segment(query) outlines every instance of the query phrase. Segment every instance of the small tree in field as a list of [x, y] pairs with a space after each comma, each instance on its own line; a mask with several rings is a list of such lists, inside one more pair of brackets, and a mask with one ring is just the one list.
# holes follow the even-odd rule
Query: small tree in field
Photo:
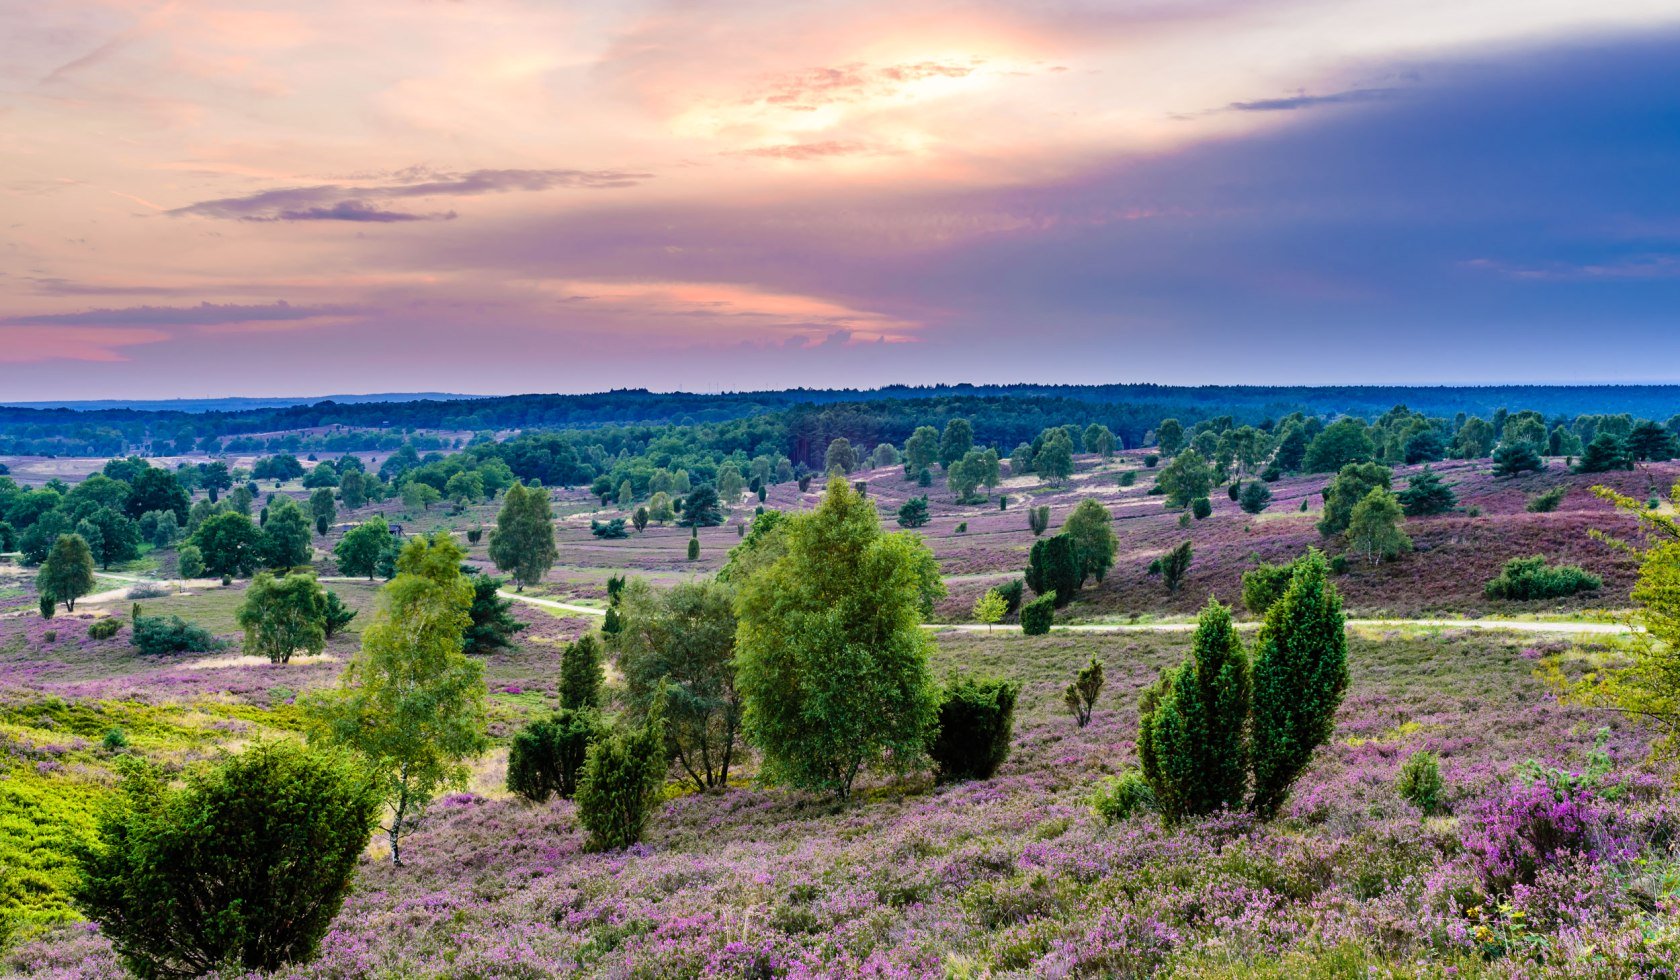
[[1028, 507], [1027, 511], [1029, 528], [1036, 538], [1041, 535], [1049, 528], [1051, 513], [1048, 504], [1034, 507]]
[[547, 492], [539, 488], [527, 488], [521, 483], [515, 483], [507, 492], [490, 540], [489, 556], [499, 569], [509, 574], [519, 592], [526, 586], [541, 580], [557, 559], [552, 516]]
[[67, 611], [74, 611], [77, 599], [92, 592], [95, 584], [95, 572], [93, 555], [85, 539], [75, 534], [59, 536], [37, 574], [36, 585], [40, 595], [64, 603]]
[[1170, 819], [1203, 815], [1242, 805], [1247, 789], [1247, 756], [1246, 729], [1250, 707], [1248, 662], [1227, 608], [1211, 598], [1200, 616], [1191, 652], [1175, 673], [1165, 674], [1144, 701], [1139, 723], [1138, 750], [1143, 772], [1163, 813]]
[[944, 590], [935, 558], [916, 534], [882, 532], [875, 508], [840, 479], [832, 479], [821, 504], [814, 511], [785, 515], [778, 523], [780, 555], [737, 582], [737, 682], [745, 698], [747, 735], [763, 752], [764, 773], [773, 780], [846, 798], [857, 775], [867, 767], [902, 771], [919, 764], [936, 718], [938, 692], [927, 667], [931, 641], [920, 624]]
[[1270, 489], [1263, 481], [1251, 480], [1243, 485], [1238, 497], [1239, 506], [1246, 514], [1257, 515], [1263, 512], [1270, 504], [1272, 497]]
[[319, 655], [325, 648], [327, 609], [326, 593], [312, 575], [299, 573], [277, 578], [267, 572], [261, 572], [252, 581], [236, 614], [236, 620], [245, 633], [244, 648], [248, 655], [265, 657], [275, 664], [287, 664], [293, 654], [301, 650], [305, 655]]
[[510, 745], [506, 782], [508, 790], [536, 803], [544, 803], [553, 795], [567, 800], [573, 797], [591, 745], [607, 736], [608, 731], [595, 710], [562, 708], [549, 718], [532, 721], [516, 734]]
[[1095, 703], [1105, 682], [1103, 663], [1093, 656], [1085, 667], [1081, 668], [1076, 677], [1064, 690], [1064, 704], [1074, 716], [1077, 727], [1083, 728], [1090, 723]]
[[1190, 568], [1193, 558], [1193, 542], [1186, 540], [1152, 562], [1149, 569], [1150, 573], [1160, 575], [1170, 594], [1176, 594]]
[[928, 751], [934, 762], [937, 781], [944, 782], [990, 778], [1009, 755], [1013, 726], [1013, 715], [1019, 693], [1019, 683], [990, 679], [956, 678], [945, 688], [939, 710], [938, 733]]
[[1001, 621], [1007, 611], [1007, 601], [996, 589], [988, 591], [976, 600], [973, 609], [973, 615], [978, 622], [985, 624], [990, 632], [993, 625]]
[[589, 832], [591, 845], [596, 850], [620, 850], [639, 841], [666, 774], [666, 754], [663, 697], [658, 697], [652, 705], [643, 724], [630, 731], [597, 740], [589, 748], [576, 793], [578, 819]]
[[1022, 606], [1020, 614], [1021, 629], [1025, 635], [1043, 635], [1048, 633], [1053, 626], [1056, 601], [1056, 592], [1050, 591], [1035, 598]]
[[334, 549], [335, 561], [341, 574], [356, 577], [365, 576], [372, 581], [382, 561], [391, 551], [395, 541], [385, 520], [377, 516], [349, 530]]
[[1401, 528], [1405, 515], [1395, 495], [1381, 488], [1374, 488], [1353, 509], [1347, 532], [1349, 544], [1373, 566], [1411, 549], [1412, 541]]
[[600, 707], [600, 690], [604, 677], [603, 673], [601, 644], [594, 633], [586, 633], [564, 649], [561, 659], [559, 694], [560, 703], [563, 708], [580, 709], [591, 709]]
[[1118, 544], [1112, 525], [1111, 515], [1102, 504], [1092, 499], [1084, 499], [1076, 506], [1064, 522], [1063, 533], [1071, 538], [1079, 568], [1080, 583], [1088, 575], [1101, 583], [1113, 564]]
[[1429, 467], [1425, 466], [1410, 478], [1406, 489], [1396, 495], [1407, 517], [1427, 516], [1449, 512], [1457, 505], [1456, 493]]
[[1493, 453], [1493, 474], [1496, 478], [1513, 477], [1525, 472], [1540, 472], [1546, 469], [1544, 461], [1533, 444], [1526, 441], [1513, 442], [1507, 441], [1500, 443]]
[[926, 525], [929, 520], [928, 500], [925, 496], [909, 498], [897, 511], [897, 522], [901, 527], [910, 528], [918, 528]]

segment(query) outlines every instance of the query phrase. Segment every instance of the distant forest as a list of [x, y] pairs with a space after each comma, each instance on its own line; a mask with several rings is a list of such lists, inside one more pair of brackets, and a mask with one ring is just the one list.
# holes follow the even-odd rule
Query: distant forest
[[638, 389], [579, 395], [542, 394], [371, 402], [359, 401], [229, 408], [222, 402], [189, 403], [96, 409], [0, 407], [0, 455], [89, 455], [391, 450], [407, 443], [422, 451], [458, 448], [471, 434], [484, 435], [676, 426], [710, 426], [750, 418], [753, 443], [774, 442], [790, 459], [816, 465], [829, 441], [841, 435], [862, 446], [903, 442], [919, 425], [941, 426], [952, 417], [971, 419], [977, 441], [1006, 449], [1052, 425], [1104, 424], [1127, 446], [1140, 445], [1163, 417], [1175, 417], [1185, 424], [1223, 417], [1254, 424], [1293, 413], [1328, 418], [1346, 415], [1372, 419], [1398, 405], [1430, 417], [1493, 416], [1501, 409], [1534, 411], [1554, 420], [1592, 413], [1663, 419], [1680, 412], [1680, 386], [1293, 386], [1023, 385], [805, 389], [715, 394], [657, 393]]

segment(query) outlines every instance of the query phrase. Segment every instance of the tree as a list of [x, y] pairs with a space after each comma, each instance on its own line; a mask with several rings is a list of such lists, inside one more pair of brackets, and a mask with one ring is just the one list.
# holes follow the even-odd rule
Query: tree
[[959, 677], [953, 678], [943, 691], [938, 713], [937, 734], [929, 748], [929, 754], [934, 763], [936, 780], [945, 783], [965, 780], [990, 778], [1007, 758], [1011, 746], [1014, 710], [1019, 696], [1020, 684], [1011, 681]]
[[1074, 539], [1065, 532], [1052, 537], [1035, 541], [1029, 554], [1029, 562], [1025, 575], [1027, 586], [1040, 596], [1052, 593], [1056, 595], [1055, 608], [1062, 608], [1071, 602], [1080, 587], [1082, 579], [1080, 557]]
[[1407, 517], [1427, 516], [1449, 512], [1457, 505], [1456, 493], [1429, 467], [1425, 466], [1409, 479], [1407, 487], [1396, 495]]
[[1580, 455], [1584, 448], [1581, 439], [1567, 428], [1560, 424], [1552, 429], [1548, 441], [1547, 455], [1558, 457], [1572, 457]]
[[1281, 472], [1295, 472], [1301, 469], [1304, 463], [1308, 446], [1308, 437], [1303, 425], [1292, 423], [1284, 427], [1277, 438], [1272, 460], [1273, 465]]
[[183, 789], [169, 789], [169, 778], [150, 765], [125, 756], [120, 801], [100, 814], [94, 843], [76, 853], [81, 873], [73, 891], [76, 905], [100, 927], [128, 968], [138, 977], [155, 978], [272, 971], [313, 958], [350, 890], [355, 869], [377, 817], [380, 796], [368, 777], [346, 758], [309, 751], [291, 742], [258, 743], [205, 772], [190, 774]]
[[312, 556], [310, 519], [292, 497], [280, 496], [268, 508], [268, 519], [262, 528], [263, 559], [269, 568], [284, 569], [308, 564]]
[[212, 505], [217, 502], [219, 491], [230, 489], [233, 484], [231, 474], [225, 462], [215, 461], [207, 463], [199, 463], [198, 468], [198, 485], [206, 491]]
[[1099, 454], [1106, 458], [1113, 455], [1117, 441], [1113, 432], [1105, 425], [1092, 422], [1082, 433], [1083, 450], [1088, 453]]
[[1313, 473], [1340, 471], [1349, 464], [1367, 462], [1376, 458], [1376, 448], [1365, 422], [1359, 418], [1347, 417], [1338, 420], [1325, 427], [1309, 444], [1303, 463], [1305, 471]]
[[189, 495], [174, 474], [163, 469], [146, 466], [139, 471], [131, 482], [131, 488], [124, 505], [124, 512], [131, 518], [137, 519], [145, 513], [153, 511], [167, 511], [174, 514], [178, 523], [185, 523], [191, 503]]
[[1375, 565], [1411, 549], [1412, 541], [1400, 527], [1404, 520], [1404, 513], [1395, 495], [1379, 487], [1374, 487], [1353, 509], [1347, 530], [1348, 542], [1355, 551], [1364, 555], [1368, 563]]
[[88, 542], [101, 568], [108, 569], [114, 563], [121, 563], [138, 557], [141, 539], [138, 523], [111, 507], [100, 507], [79, 521], [76, 529]]
[[306, 473], [302, 481], [304, 488], [329, 487], [336, 487], [340, 481], [337, 466], [330, 460], [320, 462]]
[[489, 747], [483, 666], [462, 654], [462, 637], [469, 623], [473, 590], [458, 570], [466, 554], [447, 534], [412, 539], [397, 558], [395, 578], [385, 587], [386, 603], [363, 633], [361, 650], [349, 661], [336, 692], [310, 698], [307, 704], [312, 739], [344, 746], [358, 754], [376, 779], [391, 819], [384, 828], [394, 865], [401, 866], [401, 844], [419, 814], [440, 789], [464, 785], [471, 771], [466, 763]]
[[282, 575], [278, 579], [268, 572], [261, 572], [252, 581], [236, 614], [236, 622], [244, 631], [244, 650], [247, 655], [265, 657], [275, 664], [287, 664], [294, 653], [301, 650], [308, 655], [319, 655], [325, 648], [327, 607], [326, 593], [311, 574]]
[[1247, 727], [1250, 708], [1249, 664], [1227, 608], [1210, 597], [1199, 618], [1190, 653], [1174, 674], [1164, 674], [1153, 691], [1145, 695], [1139, 723], [1138, 750], [1143, 772], [1163, 812], [1171, 821], [1240, 807], [1246, 794], [1248, 779]]
[[561, 657], [559, 695], [561, 707], [573, 709], [594, 709], [600, 707], [600, 691], [603, 681], [602, 652], [600, 642], [594, 633], [586, 633], [563, 650]]
[[207, 518], [191, 536], [190, 543], [201, 552], [205, 570], [211, 577], [245, 577], [261, 564], [264, 554], [264, 533], [245, 515], [222, 511]]
[[1454, 437], [1452, 447], [1455, 456], [1462, 459], [1474, 459], [1483, 458], [1489, 455], [1499, 434], [1487, 420], [1472, 416], [1461, 425]]
[[1020, 612], [1020, 624], [1024, 635], [1043, 635], [1049, 632], [1054, 622], [1054, 611], [1056, 603], [1056, 593], [1052, 591], [1039, 596], [1023, 605]]
[[649, 518], [655, 523], [663, 525], [675, 519], [675, 514], [670, 495], [662, 491], [654, 494], [650, 499], [647, 508]]
[[1051, 512], [1049, 505], [1040, 505], [1035, 507], [1029, 506], [1027, 512], [1029, 528], [1036, 537], [1041, 536], [1049, 527]]
[[1008, 611], [1008, 602], [995, 588], [984, 593], [974, 604], [972, 612], [977, 621], [987, 626], [990, 633], [992, 626], [1001, 621]]
[[739, 469], [732, 463], [725, 463], [719, 468], [717, 478], [717, 494], [722, 505], [732, 508], [738, 504], [744, 488], [744, 483]]
[[395, 546], [395, 540], [388, 525], [383, 517], [376, 516], [349, 530], [334, 549], [334, 557], [340, 573], [347, 576], [366, 576], [371, 582], [383, 561]]
[[469, 576], [473, 591], [472, 603], [469, 610], [469, 624], [462, 635], [463, 652], [472, 655], [489, 655], [499, 650], [513, 648], [512, 636], [527, 627], [511, 614], [512, 600], [504, 599], [499, 593], [502, 581], [494, 577], [482, 574]]
[[1086, 498], [1076, 505], [1064, 522], [1062, 532], [1071, 538], [1078, 564], [1080, 585], [1088, 574], [1098, 582], [1102, 582], [1114, 561], [1118, 543], [1112, 527], [1112, 519], [1108, 509], [1094, 499]]
[[1273, 498], [1269, 488], [1263, 481], [1251, 480], [1243, 485], [1238, 497], [1239, 506], [1246, 514], [1257, 515], [1266, 510]]
[[712, 579], [681, 583], [657, 593], [642, 579], [627, 584], [620, 601], [622, 626], [614, 641], [631, 708], [636, 717], [645, 718], [661, 694], [666, 700], [666, 735], [674, 758], [699, 791], [727, 786], [742, 721], [743, 703], [736, 685], [735, 649], [736, 625], [732, 593], [727, 585]]
[[1104, 664], [1093, 655], [1088, 664], [1079, 670], [1074, 680], [1063, 691], [1063, 702], [1075, 719], [1077, 727], [1086, 727], [1090, 722], [1095, 703], [1104, 685]]
[[974, 446], [974, 434], [971, 421], [961, 418], [953, 418], [948, 421], [940, 438], [938, 459], [943, 466], [948, 468], [968, 453]]
[[549, 718], [532, 721], [516, 734], [510, 745], [506, 784], [509, 790], [535, 803], [544, 803], [554, 794], [564, 799], [573, 798], [590, 746], [608, 735], [608, 730], [595, 710], [560, 709]]
[[1446, 444], [1440, 433], [1433, 428], [1426, 428], [1409, 436], [1404, 444], [1403, 461], [1408, 465], [1438, 461], [1445, 458], [1447, 450]]
[[203, 577], [205, 573], [204, 559], [201, 552], [196, 546], [189, 544], [180, 548], [177, 557], [177, 568], [180, 575], [183, 579], [195, 579]]
[[317, 532], [324, 536], [336, 518], [336, 507], [331, 490], [326, 488], [322, 488], [314, 491], [309, 499], [311, 513], [314, 519]]
[[424, 511], [429, 511], [429, 507], [443, 498], [438, 489], [417, 479], [410, 479], [402, 488], [400, 497], [405, 507], [411, 511], [417, 509]]
[[910, 528], [918, 528], [926, 525], [930, 519], [927, 496], [909, 498], [897, 511], [897, 522], [901, 527]]
[[67, 610], [73, 612], [77, 599], [92, 592], [95, 584], [95, 572], [92, 552], [84, 538], [75, 534], [59, 535], [37, 574], [36, 587], [40, 594], [64, 603]]
[[1633, 456], [1629, 451], [1625, 440], [1618, 436], [1607, 432], [1599, 432], [1586, 447], [1575, 467], [1577, 473], [1597, 473], [1618, 470], [1632, 470], [1634, 466]]
[[548, 493], [540, 488], [528, 488], [517, 482], [508, 489], [490, 539], [489, 556], [499, 569], [509, 574], [518, 591], [522, 592], [525, 586], [540, 581], [558, 559]]
[[[341, 474], [338, 487], [339, 497], [346, 509], [353, 510], [358, 509], [366, 503], [370, 494], [382, 489], [372, 476], [356, 470], [352, 470]], [[427, 508], [434, 500], [423, 502]], [[351, 460], [356, 457], [346, 457]]]
[[597, 850], [619, 850], [639, 841], [666, 774], [666, 745], [663, 698], [656, 698], [641, 726], [596, 741], [589, 748], [576, 793], [578, 819], [589, 832], [591, 846]]
[[451, 475], [445, 483], [443, 496], [455, 504], [457, 510], [480, 500], [484, 495], [483, 477], [474, 471], [462, 470]]
[[325, 637], [329, 639], [343, 631], [358, 614], [355, 610], [350, 609], [335, 592], [328, 590], [325, 594], [325, 613], [323, 623]]
[[1149, 570], [1151, 574], [1159, 574], [1167, 588], [1170, 595], [1176, 594], [1191, 565], [1193, 558], [1193, 545], [1191, 541], [1186, 540], [1153, 561]]
[[639, 534], [645, 532], [646, 527], [649, 522], [649, 513], [647, 507], [643, 506], [639, 506], [634, 511], [631, 522]]
[[829, 443], [824, 456], [824, 472], [831, 474], [837, 472], [848, 474], [858, 467], [858, 454], [847, 437], [837, 437]]
[[935, 558], [916, 534], [882, 532], [875, 508], [841, 479], [833, 479], [816, 510], [784, 516], [778, 523], [781, 555], [737, 584], [737, 682], [746, 702], [745, 731], [763, 753], [763, 773], [771, 780], [847, 798], [857, 775], [866, 767], [902, 771], [919, 763], [937, 717], [937, 690], [927, 667], [931, 641], [919, 625], [944, 590]]
[[960, 459], [951, 464], [947, 469], [948, 483], [958, 502], [977, 502], [979, 498], [975, 492], [988, 478], [988, 467], [996, 467], [995, 457], [988, 461], [986, 453], [971, 450]]
[[1175, 508], [1187, 507], [1194, 499], [1207, 497], [1214, 486], [1215, 476], [1213, 469], [1204, 456], [1194, 449], [1187, 449], [1176, 456], [1160, 471], [1157, 481], [1163, 492], [1167, 506]]
[[1345, 623], [1340, 596], [1328, 580], [1328, 567], [1322, 554], [1312, 549], [1298, 564], [1289, 588], [1268, 610], [1255, 643], [1252, 670], [1251, 744], [1253, 787], [1252, 808], [1264, 817], [1274, 815], [1287, 797], [1288, 790], [1310, 760], [1315, 748], [1327, 741], [1333, 729], [1335, 714], [1348, 684]]
[[720, 508], [718, 494], [715, 488], [708, 484], [702, 484], [691, 491], [684, 500], [679, 525], [690, 527], [708, 527], [721, 525], [725, 520]]
[[939, 457], [939, 432], [931, 426], [919, 426], [905, 443], [904, 457], [906, 478], [911, 479], [923, 471], [928, 470]]
[[1181, 423], [1175, 418], [1162, 419], [1156, 430], [1156, 440], [1162, 454], [1171, 457], [1177, 456], [1183, 449], [1185, 445], [1185, 434]]
[[1534, 444], [1524, 441], [1519, 442], [1501, 442], [1494, 451], [1492, 473], [1494, 477], [1499, 478], [1516, 476], [1524, 472], [1542, 472], [1545, 468], [1545, 464]]
[[1351, 521], [1354, 508], [1374, 489], [1389, 490], [1392, 474], [1388, 467], [1373, 462], [1347, 464], [1343, 466], [1324, 493], [1325, 505], [1317, 527], [1321, 535], [1328, 537], [1344, 532]]
[[901, 460], [900, 454], [896, 447], [890, 443], [883, 442], [878, 444], [869, 457], [869, 464], [874, 470], [898, 465]]
[[1055, 483], [1069, 478], [1074, 470], [1072, 441], [1062, 429], [1055, 429], [1048, 435], [1033, 457], [1033, 468], [1046, 482]]
[[1636, 461], [1669, 460], [1680, 454], [1680, 443], [1675, 434], [1659, 423], [1645, 418], [1636, 423], [1626, 439], [1627, 449]]

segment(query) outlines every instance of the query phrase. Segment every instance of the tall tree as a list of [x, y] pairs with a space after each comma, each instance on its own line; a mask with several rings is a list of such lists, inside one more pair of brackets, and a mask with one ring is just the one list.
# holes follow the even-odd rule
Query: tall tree
[[1396, 495], [1408, 517], [1426, 516], [1445, 513], [1453, 509], [1457, 503], [1456, 494], [1430, 467], [1426, 466], [1410, 477], [1407, 487]]
[[320, 488], [312, 492], [310, 499], [310, 509], [318, 534], [325, 535], [336, 518], [336, 504], [331, 490], [327, 488]]
[[312, 556], [311, 521], [294, 499], [287, 496], [278, 496], [268, 508], [268, 518], [262, 528], [264, 564], [273, 569], [285, 569], [307, 564]]
[[850, 474], [858, 465], [858, 454], [847, 437], [837, 437], [830, 442], [824, 454], [824, 472]]
[[914, 533], [883, 533], [875, 507], [840, 479], [833, 479], [816, 510], [782, 517], [773, 533], [782, 538], [780, 556], [738, 583], [737, 682], [746, 702], [745, 727], [750, 739], [763, 751], [765, 775], [772, 780], [847, 797], [858, 774], [867, 767], [901, 770], [919, 764], [937, 717], [938, 691], [928, 666], [931, 641], [919, 625], [944, 590], [933, 555]]
[[371, 582], [383, 561], [395, 546], [395, 540], [387, 523], [383, 517], [376, 516], [350, 529], [334, 548], [334, 555], [340, 574], [359, 577], [365, 575]]
[[337, 691], [308, 700], [312, 737], [355, 750], [379, 782], [390, 817], [385, 829], [393, 864], [401, 866], [401, 844], [413, 828], [413, 821], [440, 789], [464, 785], [471, 771], [467, 763], [488, 748], [486, 694], [482, 665], [462, 654], [462, 636], [470, 621], [472, 588], [458, 570], [466, 554], [448, 535], [440, 533], [432, 538], [414, 538], [397, 559], [397, 574], [384, 590], [386, 603], [363, 633], [362, 649], [347, 665]]
[[300, 649], [307, 655], [319, 655], [325, 648], [328, 611], [327, 594], [311, 574], [300, 573], [276, 577], [265, 571], [258, 574], [252, 581], [236, 614], [236, 621], [244, 631], [244, 650], [247, 655], [265, 657], [275, 664], [285, 664]]
[[173, 473], [163, 469], [146, 466], [137, 473], [131, 483], [132, 488], [125, 503], [125, 512], [129, 517], [137, 519], [145, 513], [152, 511], [168, 511], [174, 513], [178, 523], [185, 524], [190, 506], [190, 496]]
[[912, 479], [921, 472], [930, 468], [939, 459], [939, 431], [931, 426], [921, 426], [914, 430], [905, 445], [904, 457], [906, 477]]
[[512, 601], [499, 595], [501, 580], [487, 575], [473, 575], [469, 577], [473, 588], [473, 600], [469, 611], [470, 623], [463, 635], [463, 651], [472, 655], [489, 655], [499, 650], [513, 648], [512, 636], [526, 626], [511, 614]]
[[1081, 584], [1088, 574], [1100, 583], [1114, 563], [1118, 542], [1112, 527], [1112, 519], [1108, 509], [1094, 499], [1086, 498], [1076, 505], [1065, 521], [1061, 532], [1071, 537], [1080, 570], [1079, 577]]
[[1317, 527], [1321, 535], [1328, 537], [1344, 532], [1351, 521], [1353, 510], [1374, 488], [1389, 490], [1392, 476], [1390, 469], [1379, 462], [1349, 463], [1342, 467], [1325, 492], [1325, 506]]
[[1247, 726], [1250, 707], [1249, 663], [1226, 607], [1211, 598], [1198, 619], [1191, 652], [1174, 674], [1164, 674], [1154, 693], [1144, 698], [1145, 709], [1140, 715], [1138, 749], [1145, 776], [1168, 819], [1198, 816], [1240, 806], [1246, 795], [1248, 776]]
[[1167, 506], [1177, 508], [1189, 506], [1192, 501], [1209, 496], [1214, 484], [1215, 474], [1212, 467], [1201, 453], [1194, 449], [1188, 449], [1175, 456], [1156, 479], [1164, 494]]
[[940, 439], [939, 450], [939, 461], [944, 467], [949, 467], [974, 447], [974, 432], [972, 424], [967, 418], [952, 418], [947, 422]]
[[36, 587], [41, 595], [63, 603], [68, 611], [74, 611], [75, 603], [79, 598], [92, 592], [95, 584], [95, 573], [93, 555], [85, 539], [74, 533], [58, 537], [37, 574]]
[[499, 569], [508, 573], [519, 591], [541, 579], [555, 563], [557, 556], [552, 517], [547, 491], [539, 488], [528, 488], [516, 482], [507, 492], [490, 539], [489, 556]]
[[262, 531], [245, 515], [229, 512], [221, 512], [208, 517], [191, 536], [190, 543], [201, 552], [206, 573], [213, 577], [240, 577], [248, 575], [261, 564], [264, 556], [264, 539]]
[[1412, 543], [1401, 527], [1404, 520], [1404, 511], [1395, 495], [1380, 487], [1374, 487], [1352, 510], [1347, 531], [1348, 544], [1357, 552], [1363, 555], [1367, 562], [1374, 565], [1410, 550]]

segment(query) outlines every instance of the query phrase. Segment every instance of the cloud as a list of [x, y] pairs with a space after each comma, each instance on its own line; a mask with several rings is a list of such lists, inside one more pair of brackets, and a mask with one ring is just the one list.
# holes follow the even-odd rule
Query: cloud
[[979, 70], [984, 63], [980, 58], [965, 62], [926, 61], [875, 67], [860, 63], [810, 69], [773, 78], [765, 85], [742, 100], [744, 104], [762, 104], [794, 111], [814, 111], [826, 105], [841, 102], [855, 102], [894, 93], [915, 82], [932, 78], [964, 78]]
[[1400, 92], [1394, 88], [1379, 87], [1354, 89], [1318, 96], [1303, 94], [1288, 97], [1231, 103], [1226, 107], [1231, 110], [1268, 112], [1273, 111], [1290, 111], [1327, 105], [1368, 103], [1390, 99]]
[[0, 364], [37, 363], [58, 360], [108, 362], [128, 360], [120, 350], [125, 347], [160, 342], [170, 339], [168, 334], [155, 329], [10, 325], [0, 322]]
[[271, 304], [252, 305], [203, 303], [189, 307], [143, 306], [64, 313], [40, 314], [0, 318], [0, 326], [10, 327], [145, 326], [206, 326], [266, 322], [285, 322], [354, 315], [362, 311], [355, 307], [323, 305], [304, 306], [290, 304], [282, 300]]
[[839, 156], [876, 155], [893, 151], [883, 150], [861, 142], [837, 140], [771, 145], [736, 151], [729, 155], [799, 161]]
[[331, 184], [276, 189], [243, 196], [202, 201], [170, 210], [168, 214], [251, 221], [311, 221], [394, 222], [450, 219], [454, 213], [416, 214], [379, 208], [368, 202], [436, 197], [463, 197], [515, 192], [534, 192], [555, 189], [618, 189], [632, 187], [652, 178], [651, 174], [617, 170], [523, 169], [486, 169], [450, 173], [414, 168], [393, 174], [393, 183], [359, 185]]

